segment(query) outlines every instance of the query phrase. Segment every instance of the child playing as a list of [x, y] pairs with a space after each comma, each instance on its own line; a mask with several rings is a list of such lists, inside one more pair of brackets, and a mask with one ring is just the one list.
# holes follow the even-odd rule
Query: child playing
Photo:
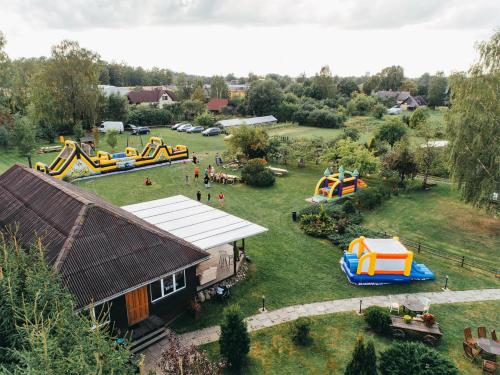
[[208, 193], [207, 198], [207, 204], [210, 205], [211, 205], [211, 195], [212, 194]]
[[148, 186], [152, 185], [152, 181], [151, 180], [149, 177], [146, 177], [145, 181], [145, 185]]
[[195, 166], [194, 171], [194, 180], [197, 181], [198, 181], [199, 177], [200, 170], [198, 166]]
[[218, 196], [219, 202], [221, 207], [224, 207], [224, 201], [225, 197], [223, 193], [221, 191]]
[[198, 203], [199, 202], [201, 202], [201, 193], [199, 190], [196, 195]]
[[209, 179], [208, 175], [205, 175], [204, 180], [204, 182], [205, 188], [209, 188], [210, 187], [209, 183]]

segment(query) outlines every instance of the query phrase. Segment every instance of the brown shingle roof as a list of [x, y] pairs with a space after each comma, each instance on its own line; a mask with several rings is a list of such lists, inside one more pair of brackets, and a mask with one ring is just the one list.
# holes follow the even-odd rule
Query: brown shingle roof
[[0, 176], [0, 228], [17, 228], [17, 237], [21, 243], [31, 244], [39, 235], [45, 248], [47, 262], [55, 267], [60, 273], [64, 282], [76, 297], [77, 309], [94, 302], [100, 302], [175, 271], [200, 262], [208, 257], [207, 253], [183, 240], [170, 234], [115, 206], [94, 195], [75, 186], [35, 171], [21, 165], [17, 164]]
[[228, 106], [229, 102], [229, 100], [228, 99], [212, 98], [207, 104], [207, 106], [208, 110], [212, 110], [219, 111], [223, 108]]
[[176, 96], [172, 91], [160, 88], [155, 88], [155, 89], [132, 91], [130, 91], [127, 95], [131, 104], [150, 103], [158, 103], [161, 97], [165, 92], [174, 101], [176, 100]]

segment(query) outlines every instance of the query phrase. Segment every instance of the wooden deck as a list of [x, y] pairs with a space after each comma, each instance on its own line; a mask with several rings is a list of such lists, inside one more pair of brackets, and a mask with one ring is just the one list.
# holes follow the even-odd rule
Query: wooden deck
[[[198, 265], [196, 270], [197, 274], [200, 274], [212, 267], [217, 267], [216, 278], [202, 285], [198, 285], [197, 290], [198, 291], [205, 289], [226, 279], [234, 275], [234, 265], [232, 257], [233, 253], [233, 246], [228, 244], [220, 246], [206, 250], [206, 251], [212, 255], [210, 259]], [[236, 265], [236, 270], [238, 271], [244, 259], [244, 255], [242, 253], [239, 260]], [[221, 261], [221, 255], [223, 259]]]

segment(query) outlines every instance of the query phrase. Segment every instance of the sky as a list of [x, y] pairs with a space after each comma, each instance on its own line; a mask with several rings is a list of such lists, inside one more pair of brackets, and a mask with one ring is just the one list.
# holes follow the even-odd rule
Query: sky
[[238, 76], [245, 76], [250, 72], [260, 75], [275, 73], [297, 76], [302, 73], [313, 75], [324, 65], [329, 65], [333, 74], [343, 76], [373, 74], [390, 65], [404, 66], [406, 77], [417, 77], [426, 72], [443, 71], [447, 74], [467, 69], [476, 57], [475, 42], [488, 39], [500, 26], [500, 0], [429, 0], [407, 1], [385, 0], [102, 0], [0, 0], [0, 29], [7, 38], [6, 52], [12, 58], [50, 55], [50, 47], [65, 39], [77, 40], [81, 46], [97, 52], [103, 59], [148, 68], [155, 66], [192, 74], [207, 75], [234, 73]]

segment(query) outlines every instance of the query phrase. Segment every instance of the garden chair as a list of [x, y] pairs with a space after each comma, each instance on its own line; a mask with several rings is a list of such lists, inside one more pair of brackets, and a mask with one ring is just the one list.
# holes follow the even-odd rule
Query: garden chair
[[493, 330], [491, 333], [492, 340], [493, 340], [498, 343], [500, 341], [497, 339], [496, 330]]
[[465, 342], [472, 346], [476, 345], [476, 341], [473, 337], [471, 332], [471, 328], [469, 327], [465, 328], [464, 329], [464, 336]]
[[486, 327], [482, 326], [477, 328], [479, 329], [477, 330], [478, 334], [478, 338], [487, 338], [486, 329]]
[[498, 366], [496, 362], [491, 361], [487, 360], [483, 360], [482, 367], [483, 375], [484, 373], [489, 374], [495, 374]]
[[430, 308], [431, 300], [428, 298], [424, 298], [423, 301], [424, 301], [424, 305], [425, 305], [423, 313], [425, 314], [429, 312]]
[[392, 297], [392, 295], [389, 295], [389, 304], [390, 312], [391, 314], [393, 310], [397, 311], [397, 312], [399, 316], [400, 308], [400, 304], [397, 302], [393, 302]]
[[480, 359], [480, 350], [475, 349], [475, 348], [466, 342], [464, 340], [463, 344], [464, 356], [472, 362], [476, 361], [476, 360]]

